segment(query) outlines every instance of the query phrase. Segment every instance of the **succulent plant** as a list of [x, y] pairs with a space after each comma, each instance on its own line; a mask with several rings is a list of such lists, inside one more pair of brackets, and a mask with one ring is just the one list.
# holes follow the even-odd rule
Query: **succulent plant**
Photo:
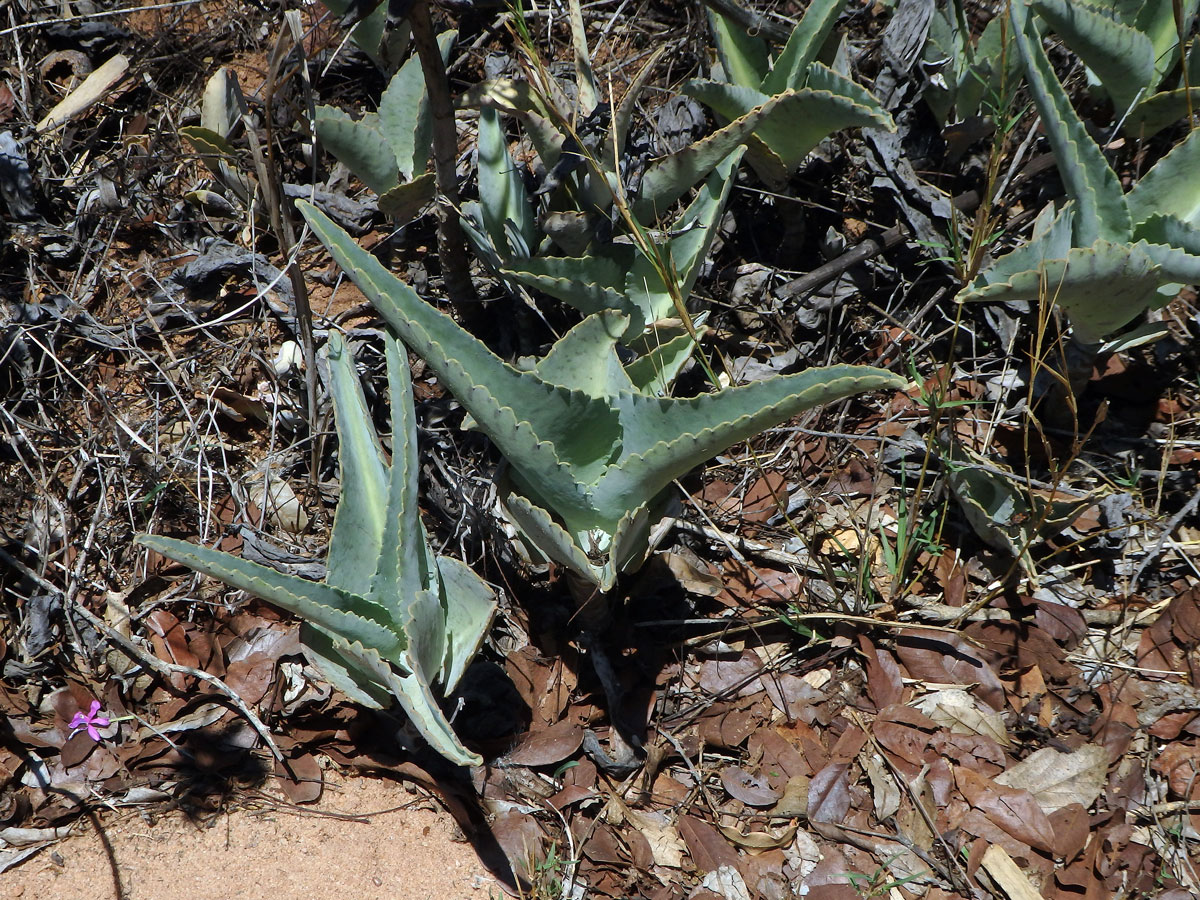
[[299, 203], [301, 211], [320, 240], [411, 350], [420, 355], [507, 459], [510, 474], [500, 501], [530, 546], [606, 593], [621, 571], [636, 568], [647, 555], [652, 513], [676, 478], [735, 443], [817, 405], [869, 390], [903, 386], [903, 377], [871, 367], [842, 365], [813, 369], [685, 399], [659, 396], [694, 346], [692, 335], [684, 334], [627, 365], [618, 356], [615, 345], [628, 329], [629, 316], [613, 309], [589, 315], [528, 370], [520, 370], [500, 359], [450, 318], [427, 303], [311, 204]]
[[391, 464], [386, 461], [368, 411], [349, 351], [341, 336], [331, 332], [327, 352], [340, 446], [339, 459], [342, 492], [330, 540], [325, 581], [318, 584], [209, 548], [161, 536], [139, 535], [138, 543], [302, 617], [302, 641], [310, 658], [330, 683], [364, 706], [383, 709], [396, 699], [418, 731], [438, 753], [456, 764], [475, 765], [482, 760], [462, 745], [438, 705], [435, 686], [446, 696], [454, 690], [489, 628], [495, 609], [494, 593], [463, 562], [433, 553], [418, 515], [415, 419], [407, 361], [402, 345], [392, 336], [385, 338], [393, 425]]
[[962, 3], [938, 4], [931, 17], [928, 38], [922, 53], [924, 64], [935, 72], [924, 91], [924, 98], [940, 123], [952, 119], [960, 123], [985, 112], [992, 101], [1003, 94], [1003, 78], [1017, 79], [1019, 62], [1014, 51], [1010, 53], [1011, 40], [1006, 16], [998, 15], [989, 21], [976, 41], [972, 41], [971, 29], [963, 16]]
[[[1184, 37], [1190, 33], [1200, 0], [1089, 0], [1035, 0], [1031, 7], [1080, 58], [1113, 101], [1116, 118], [1124, 123], [1125, 134], [1149, 136], [1186, 116], [1200, 100], [1200, 87], [1187, 78], [1178, 87], [1158, 90], [1178, 64]], [[1190, 74], [1200, 67], [1200, 55], [1195, 41], [1183, 72]]]
[[1162, 336], [1165, 327], [1151, 323], [1114, 338], [1114, 334], [1148, 311], [1165, 305], [1182, 284], [1200, 283], [1200, 179], [1200, 136], [1193, 132], [1140, 178], [1127, 194], [1071, 105], [1050, 64], [1034, 26], [1022, 4], [1012, 4], [1011, 13], [1015, 43], [1025, 68], [1029, 89], [1058, 162], [1058, 168], [1071, 202], [1059, 211], [1048, 210], [1041, 216], [1032, 241], [999, 259], [959, 296], [963, 300], [1037, 301], [1045, 297], [1064, 310], [1072, 326], [1073, 340], [1094, 355], [1113, 352]]
[[813, 0], [776, 59], [771, 60], [765, 43], [715, 12], [709, 12], [724, 80], [692, 80], [685, 84], [682, 91], [707, 105], [725, 119], [734, 120], [774, 99], [776, 103], [755, 128], [748, 144], [748, 159], [766, 183], [780, 187], [824, 138], [844, 128], [860, 126], [894, 130], [894, 122], [875, 97], [859, 85], [815, 60], [845, 4], [843, 0]]
[[[468, 91], [461, 104], [479, 107], [479, 202], [464, 204], [464, 226], [482, 258], [510, 284], [543, 291], [589, 314], [602, 309], [620, 309], [630, 320], [622, 341], [660, 343], [693, 326], [683, 307], [713, 241], [747, 143], [763, 144], [754, 134], [780, 135], [786, 143], [798, 137], [807, 143], [804, 153], [832, 131], [847, 124], [892, 125], [885, 112], [867, 114], [857, 100], [869, 99], [864, 90], [825, 70], [812, 73], [825, 90], [811, 89], [797, 92], [784, 85], [773, 95], [762, 94], [727, 117], [730, 121], [702, 139], [647, 164], [642, 171], [625, 154], [637, 102], [661, 54], [653, 54], [634, 79], [619, 105], [608, 109], [599, 102], [577, 0], [568, 3], [575, 52], [576, 102], [566, 101], [569, 92], [544, 67], [530, 46], [527, 80], [493, 79]], [[530, 197], [509, 154], [497, 112], [519, 117], [548, 174], [536, 196]], [[665, 225], [661, 221], [693, 187], [699, 191], [685, 210]], [[854, 98], [828, 96], [847, 85]], [[521, 36], [524, 20], [517, 14], [514, 31]], [[791, 46], [793, 55], [806, 45], [799, 37]], [[554, 244], [562, 255], [549, 254]], [[808, 116], [809, 127], [798, 126]]]
[[[316, 133], [322, 145], [341, 161], [369, 188], [379, 196], [380, 210], [400, 223], [414, 218], [435, 195], [435, 176], [425, 171], [429, 157], [432, 137], [432, 123], [424, 76], [418, 56], [414, 53], [399, 69], [382, 95], [377, 113], [365, 113], [356, 121], [343, 111], [333, 106], [317, 106], [315, 118]], [[447, 31], [437, 37], [444, 58], [448, 55], [457, 35], [456, 31]]]

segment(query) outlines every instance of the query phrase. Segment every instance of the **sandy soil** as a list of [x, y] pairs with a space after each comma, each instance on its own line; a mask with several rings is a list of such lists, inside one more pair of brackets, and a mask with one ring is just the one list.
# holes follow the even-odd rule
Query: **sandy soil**
[[[395, 809], [415, 802], [430, 806], [399, 785], [375, 779], [358, 778], [330, 782], [320, 803], [300, 811], [281, 807], [219, 815], [210, 827], [200, 827], [175, 814], [160, 819], [153, 827], [136, 815], [107, 820], [104, 824], [127, 900], [320, 900], [330, 896], [359, 900], [486, 900], [504, 895], [479, 862], [470, 844], [453, 840], [455, 825], [447, 814], [427, 808]], [[111, 866], [95, 831], [88, 828], [0, 876], [0, 900], [103, 900], [118, 896]], [[321, 811], [369, 817], [368, 824], [323, 816]]]

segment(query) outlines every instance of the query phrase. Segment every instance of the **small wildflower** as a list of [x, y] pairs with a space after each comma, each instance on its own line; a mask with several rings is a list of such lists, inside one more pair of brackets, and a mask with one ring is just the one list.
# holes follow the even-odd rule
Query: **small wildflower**
[[69, 725], [72, 730], [72, 735], [80, 729], [85, 728], [90, 738], [99, 743], [101, 736], [98, 729], [107, 727], [112, 722], [109, 718], [99, 715], [101, 705], [100, 701], [93, 700], [88, 713], [76, 712]]

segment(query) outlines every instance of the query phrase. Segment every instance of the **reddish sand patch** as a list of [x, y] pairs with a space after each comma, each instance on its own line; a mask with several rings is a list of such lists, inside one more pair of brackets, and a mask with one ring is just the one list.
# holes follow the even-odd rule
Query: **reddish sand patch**
[[[486, 872], [469, 844], [454, 840], [455, 826], [448, 816], [399, 785], [379, 780], [361, 778], [331, 781], [320, 804], [303, 810], [274, 808], [220, 815], [209, 827], [198, 826], [177, 815], [166, 816], [152, 826], [136, 814], [106, 821], [105, 827], [127, 900], [308, 900], [332, 896], [369, 900], [483, 900], [503, 894]], [[31, 900], [102, 900], [117, 896], [112, 870], [96, 832], [88, 828], [0, 876], [0, 898]], [[321, 814], [331, 812], [366, 817], [370, 822], [346, 821]], [[414, 803], [424, 808], [396, 809]]]

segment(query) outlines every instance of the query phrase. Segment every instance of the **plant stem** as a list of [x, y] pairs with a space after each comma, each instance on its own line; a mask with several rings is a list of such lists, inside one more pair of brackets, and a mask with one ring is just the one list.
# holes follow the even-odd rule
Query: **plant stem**
[[432, 138], [435, 174], [438, 189], [444, 201], [436, 205], [438, 228], [438, 248], [444, 285], [450, 301], [464, 323], [474, 330], [481, 324], [481, 306], [471, 278], [466, 240], [458, 218], [459, 197], [456, 172], [457, 136], [453, 106], [446, 69], [435, 35], [427, 0], [417, 0], [410, 11], [409, 20], [413, 42], [420, 59], [426, 83], [432, 121]]

